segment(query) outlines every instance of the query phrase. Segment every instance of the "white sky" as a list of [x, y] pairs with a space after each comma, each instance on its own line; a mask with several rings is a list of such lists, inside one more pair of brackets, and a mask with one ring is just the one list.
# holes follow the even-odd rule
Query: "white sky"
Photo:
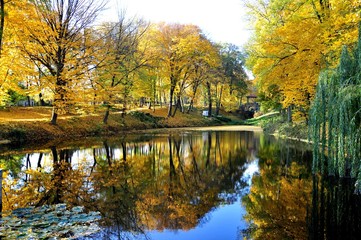
[[198, 25], [211, 40], [218, 42], [232, 43], [241, 47], [247, 41], [250, 33], [247, 29], [247, 24], [245, 16], [245, 12], [242, 8], [242, 0], [109, 0], [109, 8], [102, 18], [105, 21], [116, 21], [118, 9], [126, 10], [126, 15], [129, 17], [134, 16], [141, 17], [148, 21], [155, 22], [180, 23], [185, 24], [189, 23]]

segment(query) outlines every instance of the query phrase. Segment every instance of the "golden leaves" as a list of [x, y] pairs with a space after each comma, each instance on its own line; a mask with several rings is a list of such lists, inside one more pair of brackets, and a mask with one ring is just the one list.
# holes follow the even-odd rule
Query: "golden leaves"
[[[332, 66], [338, 61], [340, 45], [352, 45], [356, 42], [357, 34], [357, 25], [359, 21], [358, 11], [360, 10], [360, 2], [355, 0], [339, 1], [330, 1], [330, 6], [322, 6], [306, 1], [292, 1], [279, 0], [270, 2], [255, 14], [256, 5], [252, 7], [256, 18], [254, 39], [249, 43], [248, 50], [250, 57], [247, 63], [251, 66], [261, 91], [267, 91], [271, 85], [276, 84], [281, 91], [283, 107], [294, 106], [298, 109], [304, 109], [306, 113], [314, 95], [318, 77], [320, 72], [327, 64]], [[259, 14], [262, 10], [263, 14]]]

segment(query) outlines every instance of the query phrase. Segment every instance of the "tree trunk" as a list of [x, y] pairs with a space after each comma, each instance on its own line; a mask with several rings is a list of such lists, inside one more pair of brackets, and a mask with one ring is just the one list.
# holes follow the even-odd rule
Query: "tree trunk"
[[56, 125], [57, 123], [57, 119], [58, 115], [57, 112], [58, 110], [56, 106], [53, 106], [51, 121], [52, 126], [53, 125]]
[[27, 96], [27, 101], [29, 108], [31, 105], [31, 101], [30, 96]]
[[107, 123], [109, 116], [110, 110], [110, 106], [111, 105], [107, 104], [107, 108], [103, 119], [103, 123], [106, 124], [107, 124]]
[[4, 8], [4, 4], [5, 4], [4, 0], [0, 0], [0, 56], [1, 58], [2, 45], [3, 41], [2, 41], [4, 29], [5, 15]]
[[156, 87], [156, 80], [154, 80], [153, 85], [153, 112], [155, 112], [156, 97], [157, 96], [156, 92], [157, 94]]
[[211, 117], [212, 115], [212, 102], [211, 89], [211, 85], [209, 81], [208, 80], [206, 84], [207, 86], [208, 102], [208, 117]]
[[193, 111], [193, 106], [194, 102], [193, 97], [190, 102], [190, 104], [187, 111], [187, 114], [189, 114], [192, 109]]
[[199, 85], [197, 84], [196, 83], [193, 87], [193, 91], [189, 107], [188, 108], [187, 113], [188, 113], [193, 110], [194, 100], [196, 96], [197, 90]]
[[169, 98], [170, 96], [169, 105], [167, 117], [171, 117], [172, 116], [172, 112], [173, 98], [175, 87], [176, 86], [171, 86], [170, 90], [170, 94]]
[[57, 121], [58, 113], [60, 109], [64, 110], [65, 109], [65, 105], [67, 105], [66, 100], [66, 88], [65, 90], [66, 82], [61, 77], [61, 73], [64, 65], [61, 63], [60, 63], [57, 65], [58, 69], [58, 73], [57, 79], [55, 85], [55, 94], [53, 104], [53, 109], [52, 113], [51, 122], [52, 125], [56, 125], [57, 123]]
[[177, 96], [176, 103], [174, 111], [172, 115], [172, 117], [175, 117], [176, 112], [179, 107], [180, 109], [180, 96]]
[[180, 98], [180, 108], [182, 113], [186, 112], [184, 110], [184, 99], [182, 98]]
[[42, 93], [39, 93], [40, 106], [45, 106], [45, 102], [43, 98], [42, 97]]
[[37, 168], [41, 168], [42, 166], [41, 167], [41, 162], [43, 155], [43, 153], [40, 153], [39, 156], [37, 164]]
[[216, 109], [215, 114], [216, 116], [219, 115], [220, 108], [221, 104], [222, 95], [223, 91], [223, 85], [220, 90], [219, 98], [217, 100], [216, 105]]
[[292, 110], [291, 106], [288, 106], [287, 111], [287, 122], [290, 123], [292, 122]]

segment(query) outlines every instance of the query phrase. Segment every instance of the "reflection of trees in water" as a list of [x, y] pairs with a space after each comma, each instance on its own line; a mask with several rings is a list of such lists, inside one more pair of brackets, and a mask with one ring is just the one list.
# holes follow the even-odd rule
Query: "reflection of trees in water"
[[252, 180], [252, 185], [249, 194], [242, 199], [247, 211], [245, 218], [251, 222], [251, 226], [248, 233], [252, 239], [307, 239], [307, 227], [306, 223], [307, 209], [310, 203], [310, 195], [312, 186], [310, 168], [306, 161], [311, 159], [309, 153], [296, 150], [288, 144], [283, 145], [268, 141], [262, 143], [258, 153], [259, 161], [259, 175], [254, 176]]
[[309, 232], [309, 239], [359, 239], [361, 235], [361, 196], [356, 194], [355, 193], [355, 180], [348, 178], [342, 178], [313, 176], [312, 207], [308, 218]]
[[260, 171], [259, 175], [253, 177], [250, 193], [243, 198], [247, 213], [246, 218], [252, 223], [248, 231], [242, 233], [253, 239], [357, 239], [361, 234], [361, 197], [355, 194], [355, 182], [350, 179], [337, 179], [311, 175], [311, 153], [289, 144], [276, 144], [269, 142], [265, 144], [261, 143], [261, 147], [258, 154]]
[[[100, 211], [104, 217], [104, 223], [108, 232], [103, 232], [108, 236], [126, 231], [139, 233], [146, 229], [190, 229], [203, 222], [207, 221], [207, 213], [224, 201], [231, 202], [236, 200], [237, 187], [242, 186], [239, 182], [244, 170], [242, 166], [249, 157], [246, 149], [256, 149], [258, 143], [251, 132], [244, 133], [234, 132], [227, 133], [213, 132], [150, 137], [144, 142], [104, 141], [102, 147], [94, 147], [84, 151], [87, 159], [81, 164], [75, 166], [73, 162], [78, 150], [51, 148], [52, 164], [52, 171], [44, 171], [44, 155], [40, 153], [35, 164], [31, 167], [29, 157], [24, 161], [25, 167], [30, 168], [27, 172], [26, 181], [18, 191], [12, 192], [13, 200], [18, 203], [17, 207], [25, 206], [29, 203], [34, 204], [65, 202], [72, 205], [84, 205], [87, 209]], [[20, 197], [24, 200], [19, 202]]]

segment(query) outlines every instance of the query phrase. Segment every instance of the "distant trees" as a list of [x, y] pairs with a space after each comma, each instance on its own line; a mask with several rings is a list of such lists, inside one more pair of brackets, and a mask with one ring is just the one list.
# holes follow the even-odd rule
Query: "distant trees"
[[111, 111], [115, 108], [125, 110], [138, 103], [142, 105], [146, 102], [155, 109], [156, 104], [169, 106], [168, 116], [173, 118], [178, 110], [184, 113], [192, 111], [195, 105], [210, 107], [214, 101], [218, 113], [220, 108], [228, 103], [238, 103], [247, 89], [245, 82], [246, 76], [244, 71], [242, 55], [236, 47], [231, 45], [220, 46], [211, 42], [202, 32], [200, 28], [194, 25], [170, 24], [150, 24], [135, 18], [131, 19], [121, 15], [118, 22], [94, 24], [96, 18], [104, 7], [103, 1], [67, 0], [41, 1], [36, 0], [31, 2], [15, 1], [10, 4], [1, 3], [7, 13], [2, 21], [6, 23], [2, 37], [6, 42], [2, 49], [0, 61], [0, 106], [9, 104], [10, 94], [29, 100], [33, 98], [43, 106], [46, 102], [53, 107], [51, 123], [56, 124], [59, 115], [87, 109], [104, 109], [103, 124], [107, 123]]
[[103, 26], [103, 49], [101, 52], [103, 61], [102, 66], [96, 69], [97, 76], [95, 80], [95, 93], [99, 96], [99, 100], [103, 101], [106, 107], [106, 111], [103, 119], [103, 123], [107, 123], [108, 118], [111, 107], [117, 102], [123, 102], [123, 112], [127, 108], [128, 102], [133, 90], [134, 83], [140, 72], [141, 68], [144, 68], [147, 61], [144, 54], [144, 49], [141, 49], [140, 42], [147, 28], [147, 24], [143, 21], [134, 19], [128, 20], [124, 16], [120, 16], [118, 22], [112, 23], [108, 23]]
[[[154, 26], [153, 33], [153, 52], [158, 61], [160, 68], [158, 68], [158, 77], [166, 80], [169, 87], [169, 100], [168, 117], [174, 116], [178, 108], [181, 112], [185, 112], [184, 103], [185, 98], [189, 100], [189, 104], [188, 113], [192, 108], [196, 98], [198, 89], [202, 87], [206, 91], [209, 113], [211, 116], [212, 102], [217, 99], [218, 108], [217, 115], [221, 104], [222, 94], [214, 94], [220, 86], [220, 93], [225, 85], [232, 94], [236, 92], [242, 88], [243, 93], [247, 88], [245, 82], [247, 78], [244, 68], [244, 62], [240, 60], [241, 54], [235, 45], [225, 45], [223, 48], [211, 42], [204, 36], [199, 28], [193, 25], [165, 24]], [[221, 78], [226, 81], [220, 81]], [[237, 96], [241, 98], [242, 94]]]
[[[192, 60], [195, 56], [195, 51], [200, 51], [197, 44], [200, 43], [202, 38], [200, 29], [196, 26], [192, 25], [170, 24], [161, 24], [156, 26], [155, 27], [155, 32], [153, 41], [155, 42], [154, 47], [154, 52], [159, 60], [162, 67], [159, 72], [167, 81], [169, 85], [169, 100], [168, 117], [173, 116], [178, 108], [182, 108], [181, 103], [182, 99], [181, 98], [187, 88], [192, 69]], [[173, 103], [176, 103], [174, 111], [173, 108]]]

